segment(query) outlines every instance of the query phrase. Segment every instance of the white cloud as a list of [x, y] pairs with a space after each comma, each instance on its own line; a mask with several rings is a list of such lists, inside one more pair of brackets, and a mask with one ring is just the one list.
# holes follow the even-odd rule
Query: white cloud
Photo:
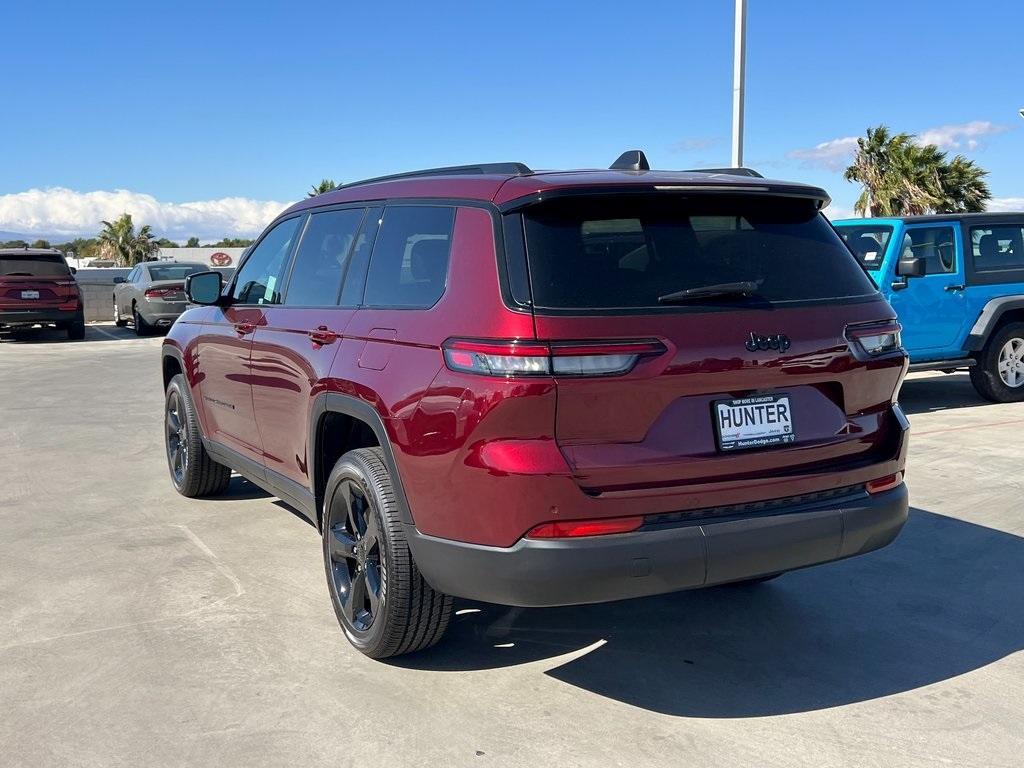
[[839, 206], [834, 203], [830, 203], [824, 210], [823, 212], [830, 221], [834, 221], [840, 219], [860, 217], [852, 209]]
[[[921, 145], [933, 144], [943, 151], [962, 149], [974, 150], [984, 146], [983, 141], [984, 137], [995, 135], [1010, 130], [1007, 126], [997, 124], [987, 121], [973, 121], [962, 124], [951, 124], [928, 129], [917, 135], [916, 142]], [[804, 166], [824, 168], [833, 171], [842, 170], [851, 162], [857, 147], [857, 137], [844, 137], [823, 142], [812, 148], [798, 149], [788, 152], [786, 157], [803, 161]]]
[[987, 211], [998, 212], [1013, 212], [1024, 211], [1024, 197], [1005, 197], [1003, 198], [994, 198], [989, 201], [987, 207]]
[[857, 137], [844, 137], [820, 143], [810, 149], [798, 149], [787, 153], [787, 157], [804, 161], [804, 165], [821, 167], [834, 171], [839, 171], [848, 165], [857, 147]]
[[161, 202], [151, 195], [124, 190], [80, 192], [60, 187], [32, 189], [24, 192], [0, 195], [0, 229], [29, 234], [76, 236], [93, 236], [100, 228], [102, 219], [111, 220], [126, 212], [132, 215], [136, 225], [150, 224], [157, 235], [177, 239], [197, 236], [201, 239], [218, 239], [225, 236], [254, 237], [290, 202], [262, 201], [238, 197], [180, 203]]
[[989, 136], [1005, 132], [1009, 128], [987, 121], [973, 121], [963, 124], [951, 124], [929, 129], [919, 134], [917, 138], [917, 143], [923, 145], [933, 144], [942, 150], [952, 150], [959, 149], [965, 146], [968, 150], [973, 150], [981, 146], [983, 137]]

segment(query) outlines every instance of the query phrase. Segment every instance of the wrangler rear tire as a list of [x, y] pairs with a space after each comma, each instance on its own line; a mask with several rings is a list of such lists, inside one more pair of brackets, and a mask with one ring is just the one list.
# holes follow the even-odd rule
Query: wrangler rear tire
[[970, 379], [977, 392], [985, 399], [995, 402], [1018, 402], [1024, 400], [1024, 322], [1009, 323], [998, 330], [990, 337], [979, 356], [977, 365], [970, 369]]

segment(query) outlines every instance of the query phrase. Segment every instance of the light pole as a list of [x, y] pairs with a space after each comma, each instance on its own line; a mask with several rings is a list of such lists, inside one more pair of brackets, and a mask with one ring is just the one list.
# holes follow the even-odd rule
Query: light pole
[[733, 99], [732, 150], [732, 167], [743, 167], [744, 92], [745, 64], [746, 0], [735, 0], [734, 62]]

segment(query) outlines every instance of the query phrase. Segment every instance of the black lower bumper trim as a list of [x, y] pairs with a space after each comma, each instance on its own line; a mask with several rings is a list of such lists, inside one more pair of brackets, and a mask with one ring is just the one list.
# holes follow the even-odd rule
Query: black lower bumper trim
[[38, 324], [65, 323], [83, 319], [81, 310], [36, 309], [23, 311], [0, 311], [0, 326], [28, 326]]
[[905, 484], [878, 495], [858, 494], [829, 505], [763, 516], [589, 538], [554, 540], [523, 539], [508, 548], [482, 546], [427, 536], [406, 525], [407, 538], [420, 571], [436, 590], [459, 597], [513, 606], [536, 607], [595, 603], [650, 595], [747, 579], [850, 557], [883, 547], [895, 538], [907, 520], [909, 502]]

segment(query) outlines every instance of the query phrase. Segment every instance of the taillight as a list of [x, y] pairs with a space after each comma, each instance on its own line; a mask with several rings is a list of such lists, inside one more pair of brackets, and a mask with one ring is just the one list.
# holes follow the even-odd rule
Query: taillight
[[563, 376], [603, 376], [629, 373], [640, 358], [665, 353], [665, 346], [660, 342], [653, 340], [594, 342], [532, 342], [452, 339], [444, 343], [443, 349], [446, 365], [452, 370], [483, 375], [512, 376], [558, 375]]
[[162, 298], [176, 292], [176, 289], [162, 288], [151, 288], [146, 290], [144, 294], [146, 298]]
[[888, 322], [847, 326], [846, 331], [846, 339], [852, 343], [855, 356], [868, 359], [881, 356], [895, 352], [901, 349], [901, 325], [895, 321]]
[[902, 472], [898, 472], [866, 482], [866, 489], [869, 494], [875, 494], [894, 489], [904, 482]]
[[588, 520], [550, 522], [541, 524], [533, 528], [526, 534], [526, 538], [541, 539], [568, 538], [596, 536], [631, 532], [640, 528], [644, 522], [644, 518], [640, 516], [619, 518]]

